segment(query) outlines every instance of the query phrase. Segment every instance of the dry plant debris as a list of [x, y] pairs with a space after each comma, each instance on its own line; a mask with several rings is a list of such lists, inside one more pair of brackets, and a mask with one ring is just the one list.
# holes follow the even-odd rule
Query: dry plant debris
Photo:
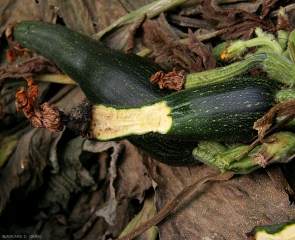
[[[100, 143], [89, 142], [67, 130], [60, 132], [50, 132], [42, 128], [32, 129], [24, 118], [11, 107], [15, 93], [20, 86], [8, 81], [9, 78], [31, 77], [40, 72], [60, 72], [53, 64], [41, 58], [36, 58], [20, 64], [6, 65], [0, 70], [0, 79], [6, 80], [1, 90], [1, 125], [0, 136], [12, 136], [14, 149], [10, 154], [6, 155], [1, 167], [0, 184], [0, 212], [1, 234], [39, 234], [44, 239], [101, 239], [116, 238], [127, 224], [140, 209], [149, 191], [155, 192], [155, 204], [157, 211], [163, 209], [170, 200], [191, 184], [202, 181], [210, 176], [219, 174], [216, 170], [204, 165], [193, 167], [170, 167], [155, 161], [138, 150], [127, 141]], [[295, 216], [294, 205], [290, 205], [289, 196], [271, 181], [272, 175], [262, 169], [248, 175], [235, 176], [227, 181], [213, 181], [199, 186], [198, 190], [173, 210], [171, 214], [157, 225], [160, 239], [247, 239], [246, 234], [256, 225], [276, 223], [289, 220]], [[210, 31], [200, 36], [206, 40], [206, 45], [195, 38], [191, 31], [181, 31], [184, 26], [174, 26], [164, 30], [156, 27], [155, 22], [146, 19], [135, 29], [131, 43], [140, 48], [144, 45], [153, 51], [159, 63], [170, 62], [177, 70], [190, 72], [207, 70], [216, 67], [217, 63], [211, 56], [210, 49], [215, 40], [247, 39], [251, 37], [254, 28], [259, 27], [266, 31], [274, 32], [277, 28], [268, 17], [269, 12], [278, 8], [280, 1], [263, 1], [261, 12], [257, 14], [261, 1], [254, 1], [255, 11], [250, 13], [245, 9], [238, 3], [231, 4], [229, 9], [222, 7], [214, 1], [205, 0], [178, 7], [172, 14], [193, 19], [196, 14], [213, 29], [202, 29], [198, 32]], [[36, 1], [25, 5], [15, 0], [1, 9], [2, 35], [10, 22], [35, 19], [53, 22], [62, 20], [66, 26], [91, 35], [103, 29], [125, 14], [144, 5], [146, 1], [132, 1], [120, 4], [116, 1], [93, 2], [77, 1], [51, 1], [46, 2]], [[48, 85], [42, 87], [38, 84], [40, 98], [56, 105], [62, 112], [69, 112], [86, 99], [84, 95], [77, 86], [64, 86]], [[108, 45], [119, 48], [125, 45], [130, 25], [115, 30], [103, 39]], [[23, 101], [17, 104], [24, 110], [35, 108], [31, 100], [36, 100], [37, 94], [33, 91], [34, 85], [29, 81], [31, 88], [29, 92], [23, 90], [18, 94]], [[178, 38], [188, 37], [189, 41], [185, 44], [179, 44], [166, 33], [172, 30]], [[283, 174], [289, 179], [295, 169], [293, 163], [289, 163]], [[15, 54], [9, 51], [10, 60], [14, 60]], [[142, 235], [137, 239], [147, 239], [146, 235]], [[142, 39], [139, 45], [134, 37]], [[282, 29], [290, 26], [285, 22]], [[226, 6], [229, 1], [223, 1]], [[295, 185], [291, 180], [290, 186]], [[185, 11], [188, 15], [182, 16]]]

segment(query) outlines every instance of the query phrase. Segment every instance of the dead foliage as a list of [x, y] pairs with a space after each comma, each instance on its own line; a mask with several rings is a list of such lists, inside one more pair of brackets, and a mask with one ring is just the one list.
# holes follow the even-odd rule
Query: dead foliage
[[[21, 63], [7, 64], [0, 69], [0, 79], [5, 80], [1, 93], [1, 127], [0, 212], [1, 234], [39, 234], [44, 239], [100, 239], [117, 238], [127, 224], [140, 210], [148, 194], [155, 192], [154, 202], [156, 210], [161, 213], [151, 225], [157, 224], [160, 239], [248, 239], [245, 234], [257, 225], [278, 223], [294, 218], [295, 210], [289, 199], [292, 192], [287, 186], [284, 176], [275, 170], [273, 174], [262, 169], [248, 175], [230, 175], [223, 179], [217, 170], [204, 165], [189, 167], [171, 167], [155, 161], [125, 140], [108, 142], [91, 142], [66, 129], [60, 132], [51, 132], [42, 128], [31, 128], [28, 121], [15, 108], [15, 94], [20, 88], [18, 108], [25, 110], [34, 108], [35, 100], [48, 102], [57, 106], [63, 112], [77, 114], [73, 109], [85, 102], [86, 97], [77, 86], [66, 86], [56, 89], [48, 84], [38, 84], [38, 100], [31, 83], [29, 91], [23, 89], [24, 83], [10, 81], [10, 79], [27, 78], [42, 72], [50, 72], [61, 73], [54, 64], [43, 58], [38, 57]], [[277, 26], [268, 18], [269, 12], [277, 8], [278, 1], [264, 1], [260, 13], [250, 12], [236, 3], [227, 8], [215, 1], [203, 0], [192, 6], [183, 5], [172, 13], [182, 18], [173, 17], [174, 26], [169, 25], [169, 19], [162, 15], [170, 29], [161, 28], [153, 21], [144, 18], [133, 30], [129, 39], [129, 49], [145, 46], [152, 51], [157, 63], [170, 63], [171, 73], [156, 73], [162, 87], [170, 85], [180, 89], [182, 76], [188, 73], [213, 69], [218, 64], [211, 54], [210, 48], [217, 41], [233, 39], [250, 39], [256, 26], [273, 33], [279, 29], [292, 29], [290, 23], [283, 18]], [[0, 10], [3, 24], [0, 29], [3, 33], [10, 22], [34, 19], [56, 22], [58, 18], [68, 27], [90, 35], [106, 27], [113, 21], [131, 11], [144, 5], [147, 1], [135, 1], [118, 4], [118, 1], [51, 1], [33, 1], [26, 5], [15, 1]], [[115, 29], [113, 33], [103, 39], [108, 45], [119, 48], [125, 45], [129, 26], [121, 29]], [[194, 29], [195, 25], [187, 26], [196, 14], [202, 21], [200, 26], [210, 26], [210, 29]], [[175, 24], [185, 19], [184, 24], [179, 25], [181, 30], [185, 27], [191, 27], [185, 31], [176, 31]], [[173, 36], [189, 38], [185, 44], [179, 44]], [[291, 187], [293, 183], [294, 166], [291, 162], [288, 168], [291, 172]], [[16, 56], [15, 52], [8, 52], [9, 59], [14, 60]], [[256, 10], [260, 7], [260, 2], [253, 1]], [[261, 132], [261, 139], [268, 130], [264, 127]], [[147, 239], [145, 232], [136, 239]], [[273, 114], [265, 123], [272, 123]], [[193, 15], [188, 17], [180, 15], [184, 13]], [[200, 36], [206, 43], [199, 41]], [[138, 37], [142, 44], [137, 44]]]

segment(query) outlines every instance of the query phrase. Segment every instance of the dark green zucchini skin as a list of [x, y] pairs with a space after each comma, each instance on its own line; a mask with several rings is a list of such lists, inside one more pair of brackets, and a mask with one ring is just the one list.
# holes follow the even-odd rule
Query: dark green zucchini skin
[[223, 83], [210, 84], [206, 86], [187, 89], [167, 96], [158, 101], [164, 101], [173, 111], [168, 115], [172, 117], [172, 128], [165, 134], [182, 139], [203, 140], [230, 141], [248, 141], [258, 133], [252, 129], [254, 122], [268, 112], [270, 108], [276, 105], [275, 96], [279, 88], [278, 84], [268, 78], [260, 77], [243, 77], [232, 79]]
[[[61, 26], [54, 24], [37, 21], [25, 21], [16, 25], [13, 32], [14, 40], [22, 46], [27, 48], [51, 60], [78, 84], [86, 95], [90, 102], [122, 107], [126, 106], [131, 107], [139, 106], [144, 103], [167, 95], [172, 92], [159, 90], [157, 86], [151, 84], [149, 81], [150, 76], [161, 69], [159, 66], [148, 60], [132, 54], [126, 54], [120, 51], [111, 49], [91, 38]], [[128, 137], [129, 141], [155, 159], [168, 165], [183, 166], [190, 165], [196, 162], [192, 155], [192, 151], [196, 144], [190, 141], [181, 141], [177, 139], [172, 139], [156, 134], [148, 134], [141, 136]]]
[[109, 48], [88, 36], [86, 36], [59, 25], [38, 21], [27, 21], [19, 23], [15, 26], [13, 34], [14, 39], [23, 46], [51, 60], [77, 83], [86, 94], [89, 101], [95, 104], [103, 104], [115, 106], [138, 106], [143, 103], [159, 97], [167, 95], [171, 91], [161, 90], [156, 86], [148, 81], [152, 74], [162, 69], [155, 63], [146, 59], [133, 54], [126, 54], [121, 51]]

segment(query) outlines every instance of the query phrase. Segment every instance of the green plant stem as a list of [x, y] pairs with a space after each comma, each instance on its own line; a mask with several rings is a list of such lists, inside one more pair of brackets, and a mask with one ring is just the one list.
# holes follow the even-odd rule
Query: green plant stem
[[[272, 52], [280, 54], [284, 51], [283, 50], [280, 45], [276, 40], [269, 37], [257, 37], [247, 41], [243, 41], [239, 40], [234, 42], [229, 45], [223, 53], [220, 53], [223, 55], [222, 59], [231, 59], [235, 57], [239, 57], [244, 53], [247, 48], [256, 47], [262, 47], [262, 52]], [[258, 49], [258, 51], [261, 51], [261, 49]]]
[[34, 77], [34, 80], [38, 81], [47, 82], [57, 83], [64, 84], [76, 84], [69, 76], [62, 74], [41, 74]]
[[295, 91], [292, 89], [283, 89], [279, 91], [276, 94], [276, 98], [278, 101], [279, 102], [283, 102], [289, 100], [294, 100], [295, 98]]
[[[222, 172], [230, 171], [239, 174], [247, 174], [261, 167], [264, 167], [269, 164], [274, 163], [285, 163], [289, 161], [293, 156], [295, 152], [295, 134], [290, 132], [279, 132], [270, 136], [273, 141], [264, 142], [257, 146], [239, 160], [235, 159], [239, 154], [248, 148], [248, 145], [242, 145], [235, 147], [227, 148], [219, 143], [212, 142], [208, 142], [204, 141], [199, 143], [198, 147], [193, 150], [193, 154], [195, 158], [213, 167], [218, 168]], [[212, 152], [212, 146], [214, 146], [213, 150]]]
[[267, 57], [264, 59], [263, 64], [263, 68], [267, 73], [268, 77], [274, 80], [289, 86], [293, 87], [295, 83], [295, 65], [287, 58], [283, 56], [273, 53], [267, 53]]
[[233, 63], [224, 67], [217, 68], [210, 70], [202, 72], [194, 73], [187, 76], [186, 79], [185, 88], [190, 88], [198, 86], [227, 81], [229, 79], [244, 73], [250, 70], [255, 67], [259, 67], [258, 66], [262, 67], [263, 61], [266, 59], [267, 55], [265, 54], [255, 54], [241, 61]]
[[295, 86], [295, 64], [285, 56], [274, 53], [260, 53], [258, 54], [254, 54], [245, 59], [241, 61], [230, 64], [224, 67], [217, 68], [207, 71], [190, 74], [186, 78], [185, 88], [190, 88], [219, 82], [223, 82], [234, 77], [245, 73], [255, 67], [260, 67], [264, 69], [267, 73], [268, 77], [278, 82], [291, 87]]
[[188, 0], [161, 0], [159, 1], [155, 1], [140, 8], [122, 17], [113, 23], [103, 30], [94, 35], [93, 37], [98, 40], [102, 38], [102, 36], [114, 29], [124, 24], [127, 24], [133, 21], [139, 20], [141, 18], [146, 14], [148, 18], [152, 18], [158, 15], [163, 12], [164, 12], [181, 4], [186, 2]]

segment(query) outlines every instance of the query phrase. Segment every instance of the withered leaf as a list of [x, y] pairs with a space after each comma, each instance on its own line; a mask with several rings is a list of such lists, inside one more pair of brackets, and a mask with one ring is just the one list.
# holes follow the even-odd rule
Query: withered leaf
[[273, 24], [270, 19], [264, 18], [254, 13], [247, 12], [243, 10], [237, 8], [233, 8], [223, 9], [218, 6], [215, 0], [204, 0], [203, 3], [202, 14], [204, 19], [205, 19], [216, 24], [216, 29], [222, 29], [221, 39], [226, 40], [235, 39], [239, 37], [245, 40], [250, 38], [255, 28], [259, 27], [267, 31], [274, 31], [275, 28]]
[[[277, 128], [285, 125], [289, 122], [295, 118], [295, 100], [286, 100], [288, 101], [281, 102], [277, 104], [273, 107], [263, 116], [255, 122], [253, 128], [258, 131], [258, 137], [261, 142], [263, 142], [263, 137], [264, 139], [265, 135], [269, 133], [269, 130], [274, 130], [274, 129], [270, 129], [273, 124], [275, 129], [277, 129]], [[276, 125], [274, 125], [274, 121], [275, 122], [277, 117], [285, 117], [285, 119], [280, 122]]]
[[58, 1], [54, 0], [44, 1], [32, 1], [26, 4], [23, 4], [16, 0], [8, 1], [3, 3], [0, 9], [0, 13], [2, 26], [0, 26], [0, 34], [2, 34], [10, 23], [15, 22], [20, 22], [26, 20], [41, 20], [47, 22], [51, 22], [55, 23], [58, 17], [61, 17], [66, 26], [77, 31], [82, 32], [87, 35], [91, 35], [108, 26], [118, 18], [126, 14], [126, 8], [114, 0], [106, 2], [88, 1], [87, 2], [80, 0], [69, 2], [64, 0]]
[[[60, 138], [60, 133], [52, 133], [44, 129], [31, 129], [28, 133], [21, 138], [15, 151], [3, 169], [0, 181], [1, 188], [0, 191], [0, 213], [2, 213], [9, 200], [13, 204], [20, 204], [30, 192], [39, 188], [43, 183], [43, 171], [46, 166], [47, 158], [51, 150], [44, 142], [46, 142], [50, 145], [54, 143], [56, 139]], [[10, 199], [12, 193], [17, 193], [18, 198]], [[43, 141], [39, 141], [42, 137]]]
[[274, 165], [267, 167], [266, 171], [268, 175], [271, 179], [275, 187], [279, 190], [284, 191], [288, 194], [290, 202], [293, 204], [294, 204], [295, 196], [294, 190], [292, 189], [284, 175], [280, 167], [275, 165]]
[[[116, 237], [132, 217], [132, 212], [130, 212], [130, 199], [136, 199], [141, 203], [145, 198], [145, 192], [152, 187], [152, 180], [143, 164], [148, 157], [142, 154], [132, 145], [128, 141], [123, 141], [124, 147], [124, 152], [119, 155], [117, 160], [116, 158], [119, 152], [114, 150], [112, 154], [112, 159], [109, 166], [108, 160], [109, 156], [106, 151], [99, 159], [99, 165], [101, 169], [101, 173], [97, 182], [101, 187], [95, 191], [83, 192], [74, 207], [69, 219], [73, 228], [77, 229], [74, 235], [76, 240], [84, 236], [85, 239], [91, 239], [95, 236], [101, 236], [105, 233], [110, 232]], [[104, 143], [108, 146], [115, 146], [114, 143]], [[89, 141], [84, 144], [90, 145]], [[105, 224], [108, 222], [112, 224]], [[108, 215], [111, 214], [112, 218]]]
[[143, 45], [151, 50], [158, 55], [155, 60], [158, 63], [163, 63], [172, 62], [178, 66], [186, 70], [190, 73], [194, 72], [198, 72], [211, 69], [215, 67], [216, 62], [214, 57], [209, 51], [206, 46], [193, 35], [192, 31], [189, 31], [189, 45], [179, 43], [173, 39], [166, 33], [160, 29], [158, 25], [153, 21], [146, 18], [134, 27], [136, 28], [132, 30], [129, 39], [130, 44], [127, 49], [129, 52], [132, 47], [134, 42], [134, 37], [139, 37]]
[[143, 154], [135, 147], [127, 141], [123, 141], [125, 148], [124, 154], [120, 157], [118, 163], [118, 167], [117, 178], [115, 182], [115, 186], [117, 194], [117, 198], [119, 201], [124, 198], [133, 199], [137, 199], [141, 203], [144, 199], [145, 195], [145, 191], [152, 187], [153, 183], [148, 171], [143, 164], [149, 158], [147, 155]]
[[[25, 119], [23, 114], [19, 112], [16, 111], [15, 104], [15, 95], [19, 88], [27, 86], [26, 85], [26, 81], [24, 80], [14, 81], [10, 79], [6, 81], [0, 92], [0, 97], [2, 104], [3, 110], [3, 115], [1, 124], [1, 128], [0, 130], [8, 130], [11, 126], [12, 128], [14, 120], [18, 125], [21, 122]], [[39, 92], [39, 99], [43, 99], [50, 87], [50, 83], [39, 82], [37, 84]]]
[[185, 82], [185, 71], [183, 70], [177, 72], [176, 68], [174, 68], [173, 71], [165, 74], [163, 71], [159, 71], [152, 75], [150, 79], [151, 83], [156, 83], [158, 84], [160, 89], [162, 89], [166, 88], [172, 90], [180, 90], [182, 89]]
[[38, 4], [39, 1], [31, 1], [24, 4], [22, 2], [15, 0], [8, 1], [4, 1], [1, 3], [0, 14], [0, 20], [1, 24], [0, 29], [0, 37], [7, 28], [10, 23], [15, 22], [20, 22], [26, 20], [41, 20], [49, 22], [55, 22], [57, 17], [56, 10], [52, 5], [51, 1], [42, 1]]
[[269, 11], [275, 7], [276, 2], [278, 2], [278, 0], [265, 0], [264, 2], [263, 0], [261, 15], [262, 18], [265, 18], [268, 13], [269, 13]]
[[0, 68], [0, 81], [9, 78], [15, 78], [13, 79], [22, 78], [26, 78], [35, 76], [38, 73], [57, 73], [57, 74], [61, 73], [61, 70], [57, 68], [57, 66], [53, 63], [47, 59], [43, 57], [36, 57], [38, 58], [33, 58], [22, 62], [10, 65], [4, 66]]
[[[247, 239], [245, 233], [250, 231], [254, 226], [267, 223], [268, 224], [286, 221], [294, 217], [295, 211], [294, 206], [290, 205], [289, 199], [287, 194], [279, 190], [274, 186], [264, 170], [260, 170], [248, 175], [236, 176], [230, 180], [222, 182], [214, 182], [204, 185], [178, 208], [174, 210], [170, 216], [158, 225], [159, 233], [161, 239], [222, 239]], [[188, 168], [169, 167], [156, 162], [149, 162], [147, 165], [153, 180], [157, 183], [156, 192], [156, 205], [158, 210], [162, 209], [166, 203], [179, 193], [186, 186], [206, 176], [213, 174], [215, 170], [206, 166], [200, 166]]]
[[216, 59], [208, 49], [205, 44], [204, 44], [196, 38], [191, 30], [189, 28], [188, 33], [188, 46], [191, 52], [195, 53], [197, 56], [201, 58], [202, 59], [198, 61], [202, 63], [203, 72], [205, 70], [210, 70], [215, 68], [216, 66]]

